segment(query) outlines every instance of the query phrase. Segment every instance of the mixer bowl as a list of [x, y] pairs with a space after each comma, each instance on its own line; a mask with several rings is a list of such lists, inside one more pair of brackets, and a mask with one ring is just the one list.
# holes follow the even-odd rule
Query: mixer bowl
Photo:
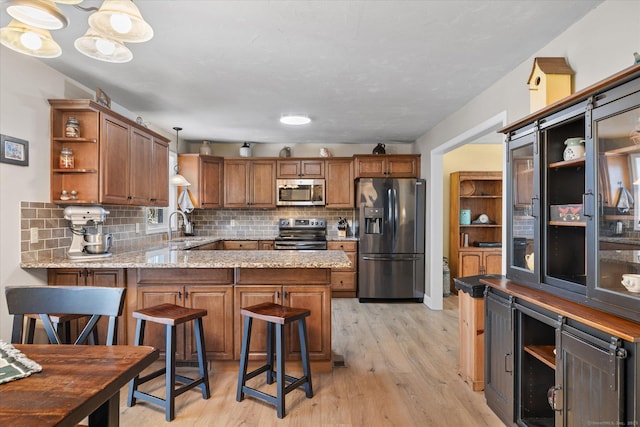
[[112, 234], [95, 233], [97, 234], [86, 234], [84, 237], [84, 241], [83, 245], [86, 252], [90, 254], [103, 254], [108, 252], [111, 246], [112, 240]]

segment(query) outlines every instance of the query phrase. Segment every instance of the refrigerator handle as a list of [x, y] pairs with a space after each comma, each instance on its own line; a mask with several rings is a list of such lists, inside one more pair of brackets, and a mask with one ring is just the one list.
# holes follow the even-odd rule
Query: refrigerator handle
[[394, 220], [393, 225], [394, 239], [396, 235], [397, 237], [398, 226], [399, 214], [399, 210], [397, 193], [397, 189], [395, 187], [393, 190], [393, 205], [394, 209], [393, 216]]
[[[393, 196], [393, 189], [391, 188], [387, 188], [387, 211], [385, 214], [385, 218], [382, 220], [386, 223], [389, 219], [394, 219], [393, 217], [394, 213]], [[395, 231], [395, 223], [393, 223], [392, 226]], [[385, 227], [386, 229], [386, 224]]]

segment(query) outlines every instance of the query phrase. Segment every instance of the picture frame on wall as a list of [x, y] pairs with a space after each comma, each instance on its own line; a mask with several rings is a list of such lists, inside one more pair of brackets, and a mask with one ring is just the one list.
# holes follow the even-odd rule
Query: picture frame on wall
[[28, 166], [29, 162], [29, 152], [28, 141], [5, 135], [0, 135], [0, 162], [22, 166]]
[[101, 105], [105, 107], [110, 108], [111, 104], [111, 100], [109, 96], [101, 89], [100, 88], [96, 88], [96, 102]]

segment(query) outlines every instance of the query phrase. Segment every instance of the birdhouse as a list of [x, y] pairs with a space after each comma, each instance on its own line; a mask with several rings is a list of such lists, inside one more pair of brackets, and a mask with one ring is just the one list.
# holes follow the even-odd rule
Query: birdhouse
[[567, 63], [565, 57], [538, 57], [534, 59], [534, 64], [528, 80], [528, 84], [530, 93], [530, 111], [534, 112], [570, 95], [573, 93], [573, 84], [572, 79], [574, 72]]

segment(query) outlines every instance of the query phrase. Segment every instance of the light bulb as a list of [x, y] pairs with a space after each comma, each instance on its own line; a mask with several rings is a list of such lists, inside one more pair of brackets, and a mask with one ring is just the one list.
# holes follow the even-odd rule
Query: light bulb
[[31, 31], [29, 31], [24, 33], [20, 36], [20, 40], [23, 45], [27, 48], [31, 50], [39, 50], [42, 46], [42, 41], [39, 35]]
[[112, 55], [115, 50], [115, 44], [112, 42], [103, 38], [98, 38], [96, 41], [96, 49], [101, 53], [105, 55]]
[[121, 34], [126, 34], [130, 32], [132, 28], [132, 23], [130, 18], [126, 15], [118, 13], [114, 13], [110, 18], [110, 24], [114, 30]]

